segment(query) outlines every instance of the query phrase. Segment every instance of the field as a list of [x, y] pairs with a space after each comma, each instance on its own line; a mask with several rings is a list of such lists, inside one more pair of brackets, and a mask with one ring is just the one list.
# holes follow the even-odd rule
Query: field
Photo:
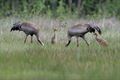
[[[109, 42], [109, 46], [107, 47], [103, 47], [99, 45], [98, 44], [95, 40], [93, 35], [91, 34], [87, 34], [86, 37], [88, 41], [90, 44], [89, 48], [81, 38], [80, 40], [80, 46], [76, 47], [75, 39], [73, 37], [73, 40], [69, 47], [65, 47], [67, 40], [66, 34], [67, 28], [77, 23], [83, 23], [90, 22], [90, 20], [83, 20], [85, 19], [77, 20], [65, 20], [62, 22], [67, 21], [65, 28], [61, 27], [57, 27], [59, 26], [55, 20], [53, 19], [48, 19], [35, 17], [33, 18], [23, 19], [12, 17], [8, 18], [0, 19], [0, 80], [120, 80], [120, 30], [120, 26], [119, 21], [113, 18], [109, 19], [105, 19], [97, 20], [96, 21], [100, 26], [102, 23], [102, 37], [108, 41]], [[42, 46], [38, 44], [35, 38], [34, 41], [31, 45], [30, 40], [30, 36], [28, 39], [26, 44], [23, 43], [25, 37], [24, 33], [17, 31], [19, 32], [10, 32], [10, 28], [11, 28], [13, 23], [20, 20], [21, 21], [26, 21], [28, 20], [36, 24], [38, 24], [38, 26], [40, 30], [40, 37], [43, 42], [44, 42], [45, 46]], [[50, 40], [52, 35], [52, 27], [56, 27], [59, 29], [57, 33], [58, 36], [58, 40], [57, 44], [53, 45], [50, 44]]]

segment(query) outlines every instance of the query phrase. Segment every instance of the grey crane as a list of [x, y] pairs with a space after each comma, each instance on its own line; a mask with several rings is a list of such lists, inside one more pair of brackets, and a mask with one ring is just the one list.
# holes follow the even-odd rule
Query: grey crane
[[77, 41], [77, 46], [79, 46], [79, 43], [78, 38], [80, 37], [85, 41], [88, 46], [89, 46], [89, 45], [86, 39], [85, 38], [85, 34], [89, 33], [87, 32], [94, 33], [96, 32], [94, 31], [98, 31], [99, 34], [101, 34], [101, 30], [97, 25], [91, 24], [78, 24], [76, 25], [75, 25], [69, 28], [68, 31], [68, 42], [65, 46], [67, 47], [71, 42], [71, 38], [74, 37], [76, 37]]
[[33, 41], [33, 35], [35, 35], [37, 39], [37, 40], [41, 45], [45, 45], [43, 43], [39, 38], [39, 30], [34, 27], [36, 26], [31, 23], [27, 22], [23, 22], [23, 23], [18, 22], [12, 25], [14, 26], [11, 28], [11, 31], [23, 31], [26, 35], [24, 42], [25, 44], [26, 42], [26, 40], [29, 35], [31, 36], [31, 44]]

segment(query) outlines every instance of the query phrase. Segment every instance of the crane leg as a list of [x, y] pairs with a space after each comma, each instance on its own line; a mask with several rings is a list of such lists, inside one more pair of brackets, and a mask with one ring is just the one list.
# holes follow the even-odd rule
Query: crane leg
[[89, 44], [85, 38], [83, 37], [82, 39], [85, 41], [88, 46], [89, 46]]
[[64, 46], [67, 47], [71, 42], [71, 37], [68, 37], [68, 43]]

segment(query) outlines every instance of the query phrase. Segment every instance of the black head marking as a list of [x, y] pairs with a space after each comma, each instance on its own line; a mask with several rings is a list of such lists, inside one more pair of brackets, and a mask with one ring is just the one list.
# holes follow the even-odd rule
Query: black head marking
[[12, 31], [19, 30], [20, 32], [21, 24], [19, 23], [14, 23], [13, 26], [10, 31]]
[[95, 29], [93, 27], [92, 28], [90, 24], [85, 24], [87, 25], [87, 29], [90, 33], [95, 32]]

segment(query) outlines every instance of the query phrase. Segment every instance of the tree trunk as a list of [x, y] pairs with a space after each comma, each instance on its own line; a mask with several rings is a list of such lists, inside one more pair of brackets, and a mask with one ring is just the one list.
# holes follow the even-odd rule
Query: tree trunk
[[78, 15], [80, 15], [81, 11], [80, 13], [81, 9], [81, 0], [78, 0], [77, 8], [78, 10]]
[[72, 6], [72, 0], [68, 0], [69, 7], [69, 11], [71, 14]]

